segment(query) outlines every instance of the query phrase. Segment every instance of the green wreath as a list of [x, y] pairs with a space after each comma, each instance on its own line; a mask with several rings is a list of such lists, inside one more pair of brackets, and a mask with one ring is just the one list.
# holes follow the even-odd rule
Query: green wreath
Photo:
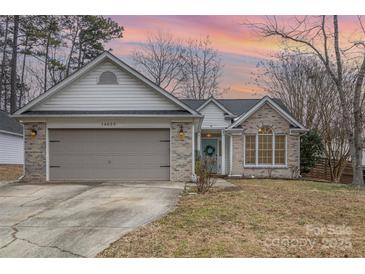
[[215, 152], [215, 148], [213, 146], [209, 145], [208, 144], [205, 148], [204, 153], [205, 151], [205, 154], [211, 157]]

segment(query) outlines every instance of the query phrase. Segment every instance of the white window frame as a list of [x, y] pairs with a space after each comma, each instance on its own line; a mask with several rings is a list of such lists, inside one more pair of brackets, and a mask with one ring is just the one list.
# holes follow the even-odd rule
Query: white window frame
[[[272, 137], [273, 135], [272, 142], [272, 164], [259, 164], [258, 161], [259, 134], [257, 133], [249, 134], [244, 134], [243, 151], [244, 162], [243, 163], [244, 167], [251, 168], [287, 168], [287, 156], [288, 152], [287, 145], [287, 134], [282, 134], [280, 133], [276, 134], [273, 130]], [[275, 161], [275, 137], [276, 135], [285, 136], [285, 151], [284, 155], [285, 159], [285, 164], [276, 164]], [[256, 163], [254, 164], [246, 164], [246, 136], [255, 136], [255, 154], [256, 152], [255, 159]]]

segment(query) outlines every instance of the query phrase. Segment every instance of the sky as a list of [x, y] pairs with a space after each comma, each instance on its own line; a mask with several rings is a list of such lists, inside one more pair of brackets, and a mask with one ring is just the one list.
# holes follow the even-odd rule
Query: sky
[[[169, 32], [178, 38], [185, 39], [191, 38], [195, 39], [204, 38], [208, 35], [212, 42], [212, 46], [219, 52], [223, 66], [223, 75], [221, 79], [221, 87], [225, 88], [229, 87], [229, 91], [222, 96], [225, 98], [259, 98], [265, 95], [265, 91], [258, 85], [254, 81], [255, 74], [259, 73], [257, 66], [259, 62], [271, 59], [281, 48], [281, 44], [278, 39], [261, 37], [243, 24], [246, 22], [259, 22], [265, 19], [263, 16], [109, 16], [125, 28], [123, 38], [111, 41], [107, 46], [112, 49], [112, 53], [133, 66], [130, 56], [131, 52], [145, 42], [146, 36], [150, 33], [158, 31]], [[359, 33], [356, 27], [356, 16], [341, 16], [340, 25], [342, 32], [346, 34], [346, 39], [354, 38], [354, 33]], [[294, 17], [286, 16], [277, 17], [283, 22], [289, 22]]]

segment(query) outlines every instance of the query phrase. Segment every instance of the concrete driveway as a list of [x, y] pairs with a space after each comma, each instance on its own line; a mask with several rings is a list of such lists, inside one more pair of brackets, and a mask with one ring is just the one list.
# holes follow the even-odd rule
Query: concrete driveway
[[98, 182], [100, 183], [56, 183], [42, 184], [16, 183], [0, 184], [0, 257], [92, 257], [125, 234], [140, 226], [159, 218], [174, 208], [178, 197], [185, 185], [171, 182], [125, 183]]

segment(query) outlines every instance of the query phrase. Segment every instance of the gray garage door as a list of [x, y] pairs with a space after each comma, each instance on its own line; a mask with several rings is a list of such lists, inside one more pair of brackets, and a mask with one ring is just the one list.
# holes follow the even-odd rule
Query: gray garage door
[[49, 148], [50, 180], [169, 180], [170, 167], [169, 158], [169, 129], [148, 129], [144, 130], [124, 129], [51, 129], [49, 132]]

